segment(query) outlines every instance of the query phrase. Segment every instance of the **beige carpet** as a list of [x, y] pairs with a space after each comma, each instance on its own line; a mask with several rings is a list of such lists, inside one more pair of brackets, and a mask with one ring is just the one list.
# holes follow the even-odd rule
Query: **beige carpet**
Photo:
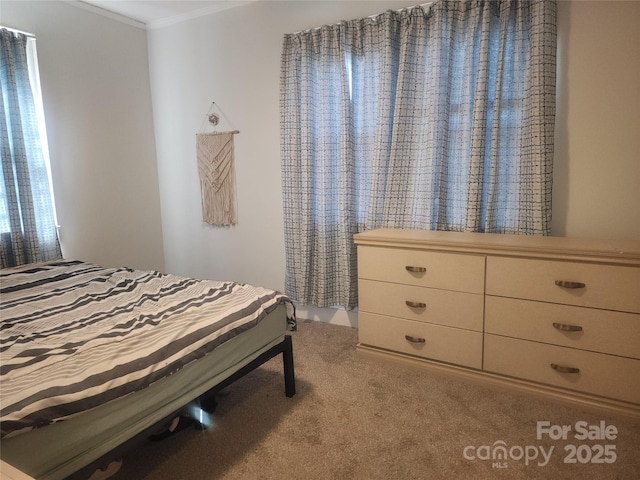
[[[351, 328], [299, 320], [299, 331], [292, 333], [298, 394], [290, 399], [284, 396], [281, 357], [276, 358], [230, 387], [220, 397], [212, 428], [205, 431], [186, 429], [161, 442], [145, 444], [128, 455], [115, 479], [201, 480], [206, 479], [432, 479], [534, 478], [555, 479], [640, 479], [640, 424], [623, 419], [596, 415], [519, 394], [500, 391], [368, 358], [356, 353], [357, 331]], [[537, 421], [548, 421], [552, 425], [572, 425], [584, 421], [591, 425], [599, 425], [601, 420], [619, 431], [615, 440], [575, 440], [573, 430], [566, 440], [535, 439]], [[490, 447], [501, 441], [511, 453], [505, 460], [492, 460]], [[576, 463], [563, 463], [572, 450], [575, 445]], [[592, 459], [614, 459], [613, 463], [580, 463]], [[546, 466], [541, 449], [549, 456]]]

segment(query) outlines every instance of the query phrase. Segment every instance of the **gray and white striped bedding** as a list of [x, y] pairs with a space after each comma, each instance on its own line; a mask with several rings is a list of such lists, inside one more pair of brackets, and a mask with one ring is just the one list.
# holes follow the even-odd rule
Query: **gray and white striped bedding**
[[205, 355], [219, 345], [255, 325], [280, 304], [286, 304], [290, 330], [295, 328], [294, 306], [287, 297], [273, 290], [239, 283], [202, 280], [123, 268], [107, 268], [76, 261], [58, 261], [0, 270], [1, 317], [0, 334], [0, 416], [2, 437], [48, 424], [74, 415], [140, 389], [179, 370], [185, 365]]

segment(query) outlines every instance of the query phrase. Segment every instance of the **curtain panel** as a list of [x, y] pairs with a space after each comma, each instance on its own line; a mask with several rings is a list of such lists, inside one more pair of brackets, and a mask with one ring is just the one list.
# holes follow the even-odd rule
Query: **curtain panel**
[[30, 82], [27, 55], [27, 36], [0, 28], [0, 84], [2, 92], [0, 99], [0, 134], [2, 167], [0, 171], [0, 263], [3, 268], [23, 264], [58, 259], [62, 257], [57, 234], [48, 173], [42, 149], [34, 100]]
[[476, 1], [438, 1], [429, 6], [409, 8], [284, 36], [281, 70], [281, 150], [286, 254], [287, 262], [285, 286], [287, 294], [303, 304], [352, 308], [357, 305], [357, 264], [352, 235], [363, 230], [382, 227], [546, 235], [550, 229], [553, 146], [555, 115], [556, 10], [554, 0]]

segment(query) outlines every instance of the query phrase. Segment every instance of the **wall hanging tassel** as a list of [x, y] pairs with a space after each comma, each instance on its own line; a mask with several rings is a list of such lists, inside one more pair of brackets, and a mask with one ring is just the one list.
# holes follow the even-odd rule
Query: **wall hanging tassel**
[[[216, 226], [228, 226], [237, 224], [235, 167], [234, 162], [234, 135], [240, 131], [215, 132], [205, 133], [201, 126], [201, 132], [196, 135], [197, 157], [202, 199], [202, 217], [204, 222]], [[213, 110], [215, 106], [215, 101], [206, 116], [203, 125], [207, 122], [214, 127], [219, 124], [220, 118]]]

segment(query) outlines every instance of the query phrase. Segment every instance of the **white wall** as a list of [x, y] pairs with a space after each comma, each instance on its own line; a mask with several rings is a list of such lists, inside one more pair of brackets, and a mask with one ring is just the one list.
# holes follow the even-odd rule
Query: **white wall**
[[[149, 55], [159, 171], [166, 267], [168, 271], [204, 278], [230, 279], [284, 290], [285, 260], [283, 231], [279, 138], [279, 84], [281, 47], [284, 34], [341, 20], [375, 14], [390, 8], [400, 8], [411, 3], [382, 1], [365, 2], [279, 2], [263, 1], [148, 32]], [[241, 131], [235, 138], [235, 153], [238, 203], [238, 225], [230, 228], [209, 227], [201, 221], [200, 192], [195, 152], [195, 137], [212, 102], [218, 104], [234, 128]], [[356, 324], [355, 314], [341, 310], [298, 307], [298, 317], [319, 319], [344, 324]], [[227, 122], [217, 130], [232, 128]]]
[[558, 6], [558, 40], [559, 44], [558, 93], [552, 232], [556, 236], [640, 239], [640, 1], [559, 1]]
[[75, 258], [110, 266], [126, 265], [138, 268], [164, 270], [164, 265], [159, 196], [147, 56], [146, 31], [59, 1], [19, 1], [1, 0], [0, 11], [2, 25], [36, 34], [40, 73], [52, 168], [52, 173], [63, 254], [67, 258]]
[[[162, 269], [164, 252], [165, 270], [205, 278], [233, 279], [283, 289], [285, 268], [279, 147], [279, 84], [281, 43], [283, 34], [417, 3], [408, 1], [312, 2], [259, 2], [148, 32], [149, 69], [153, 96], [153, 121], [151, 117], [143, 31], [59, 2], [18, 2], [2, 0], [0, 14], [4, 25], [37, 33], [46, 112], [52, 150], [54, 177], [65, 254], [107, 264], [121, 264]], [[562, 236], [640, 239], [640, 89], [640, 2], [559, 1], [559, 70], [552, 234]], [[224, 229], [205, 226], [200, 219], [200, 195], [195, 155], [195, 136], [212, 101], [217, 102], [240, 133], [236, 138], [236, 155], [239, 225]], [[342, 311], [311, 309], [299, 311], [300, 316], [354, 323]], [[155, 125], [159, 194], [155, 175], [152, 121]]]
[[[206, 278], [223, 278], [259, 284], [282, 290], [284, 286], [285, 262], [282, 211], [279, 135], [279, 84], [281, 47], [283, 34], [347, 18], [373, 14], [392, 6], [407, 6], [406, 2], [259, 2], [149, 32], [149, 57], [158, 158], [166, 268], [170, 271]], [[234, 127], [241, 132], [235, 136], [235, 152], [238, 206], [238, 225], [230, 228], [211, 227], [201, 221], [200, 191], [195, 150], [195, 137], [212, 102], [218, 104], [232, 125], [224, 121], [218, 130]]]
[[[417, 3], [411, 2], [277, 2], [263, 1], [149, 32], [150, 69], [155, 117], [166, 265], [168, 270], [196, 276], [235, 279], [283, 289], [285, 267], [279, 149], [279, 84], [281, 43], [283, 34]], [[640, 2], [560, 2], [559, 9], [558, 125], [554, 182], [553, 235], [563, 236], [640, 239], [640, 174], [640, 105], [639, 96]], [[226, 229], [207, 227], [201, 223], [194, 138], [212, 101], [218, 103], [241, 134], [236, 137], [239, 226]], [[311, 309], [298, 311], [303, 316], [354, 324], [342, 311]]]

